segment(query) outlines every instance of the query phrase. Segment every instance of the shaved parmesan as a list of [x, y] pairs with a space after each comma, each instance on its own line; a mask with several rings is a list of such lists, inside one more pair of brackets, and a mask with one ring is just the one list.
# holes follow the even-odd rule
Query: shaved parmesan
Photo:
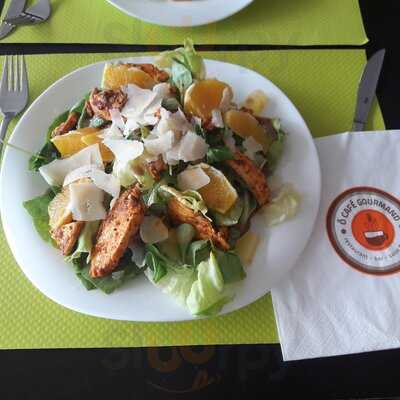
[[164, 99], [165, 98], [171, 97], [171, 85], [168, 83], [164, 82], [155, 85], [152, 90], [159, 96]]
[[160, 120], [157, 114], [161, 107], [162, 101], [162, 97], [158, 93], [151, 90], [141, 88], [133, 84], [129, 84], [123, 88], [129, 99], [120, 113], [127, 119], [124, 130], [124, 136], [128, 136], [133, 131], [137, 129], [141, 126], [155, 125]]
[[173, 131], [169, 131], [164, 134], [157, 137], [153, 134], [148, 137], [148, 138], [143, 140], [146, 149], [149, 154], [153, 155], [158, 155], [162, 154], [166, 152], [172, 148], [175, 142], [175, 135]]
[[142, 155], [144, 150], [144, 146], [142, 142], [133, 140], [104, 139], [103, 144], [109, 148], [113, 153], [117, 162], [124, 165]]
[[132, 255], [131, 259], [136, 265], [140, 267], [144, 267], [145, 263], [145, 247], [141, 241], [139, 240], [135, 240], [129, 245], [129, 249], [132, 251]]
[[204, 158], [209, 148], [208, 144], [206, 143], [204, 139], [192, 131], [188, 131], [182, 139], [180, 143], [179, 154], [179, 158], [185, 162], [195, 161]]
[[110, 127], [103, 130], [102, 131], [98, 136], [103, 139], [124, 139], [124, 135], [122, 134], [120, 129], [118, 128], [116, 124], [112, 123], [112, 124]]
[[104, 196], [104, 192], [92, 183], [82, 183], [78, 184], [74, 183], [69, 186], [70, 192], [70, 200], [69, 207], [72, 213], [74, 220], [79, 221], [95, 221], [104, 219], [106, 216], [106, 211], [103, 204]]
[[171, 166], [179, 164], [180, 156], [180, 143], [171, 148], [170, 150], [163, 154], [163, 158], [164, 162]]
[[81, 167], [93, 164], [97, 166], [98, 168], [103, 169], [104, 167], [98, 143], [85, 148], [79, 152], [68, 158], [55, 160], [50, 163], [39, 168], [39, 172], [49, 185], [54, 186], [62, 186], [65, 178], [69, 172], [70, 172]]
[[119, 110], [115, 108], [110, 110], [110, 115], [112, 120], [112, 124], [114, 125], [122, 131], [124, 130], [125, 124], [125, 123]]
[[91, 178], [91, 176], [94, 170], [98, 170], [98, 166], [91, 164], [90, 165], [86, 165], [73, 170], [67, 174], [64, 180], [63, 185], [64, 186], [66, 186], [78, 180], [86, 178]]
[[192, 125], [188, 121], [184, 113], [180, 109], [176, 112], [172, 113], [162, 107], [160, 110], [160, 118], [159, 122], [153, 131], [154, 134], [160, 135], [167, 132], [171, 130], [177, 133], [184, 133], [192, 129]]
[[179, 174], [178, 173], [177, 179], [178, 183], [178, 187], [181, 191], [192, 190], [197, 190], [206, 185], [210, 183], [210, 177], [204, 172], [203, 168], [197, 166], [195, 167], [190, 167], [185, 170]]
[[167, 239], [169, 235], [168, 233], [168, 229], [160, 218], [155, 216], [146, 216], [143, 221], [140, 227], [140, 236], [143, 242], [148, 244], [152, 244], [156, 243], [161, 242]]
[[90, 177], [95, 185], [100, 189], [111, 195], [114, 198], [118, 198], [120, 194], [120, 184], [118, 179], [111, 174], [107, 174], [103, 171], [97, 169], [93, 170]]
[[255, 160], [255, 154], [258, 152], [263, 150], [263, 149], [262, 145], [257, 142], [252, 136], [248, 136], [243, 142], [243, 146], [245, 149], [245, 155], [250, 158], [250, 159]]
[[236, 150], [236, 144], [232, 131], [230, 131], [229, 129], [225, 131], [224, 135], [223, 140], [226, 146], [233, 152], [237, 151]]
[[223, 128], [224, 126], [224, 122], [223, 120], [221, 111], [217, 109], [216, 109], [212, 111], [212, 118], [211, 122], [214, 127], [219, 128]]
[[147, 89], [143, 89], [133, 84], [127, 84], [123, 89], [127, 96], [127, 102], [122, 110], [121, 114], [127, 118], [134, 117], [142, 113], [146, 108], [150, 106], [153, 101], [157, 97], [157, 93]]

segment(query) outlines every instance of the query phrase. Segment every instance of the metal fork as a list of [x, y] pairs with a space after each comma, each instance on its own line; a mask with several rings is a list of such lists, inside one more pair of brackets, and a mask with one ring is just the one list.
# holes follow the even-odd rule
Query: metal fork
[[23, 55], [21, 56], [6, 56], [2, 76], [0, 87], [0, 110], [4, 117], [1, 123], [0, 130], [0, 152], [2, 147], [7, 129], [10, 121], [26, 107], [28, 100], [29, 91], [28, 82], [25, 59]]
[[39, 0], [37, 3], [23, 11], [17, 16], [4, 19], [4, 22], [13, 26], [30, 25], [37, 24], [46, 21], [49, 17], [51, 13], [51, 8], [49, 0]]

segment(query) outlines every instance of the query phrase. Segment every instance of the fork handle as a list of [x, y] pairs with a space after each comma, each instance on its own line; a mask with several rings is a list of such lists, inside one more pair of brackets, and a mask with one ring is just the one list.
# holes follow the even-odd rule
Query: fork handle
[[12, 117], [6, 114], [3, 119], [0, 126], [0, 155], [1, 153], [2, 149], [8, 126], [12, 118]]

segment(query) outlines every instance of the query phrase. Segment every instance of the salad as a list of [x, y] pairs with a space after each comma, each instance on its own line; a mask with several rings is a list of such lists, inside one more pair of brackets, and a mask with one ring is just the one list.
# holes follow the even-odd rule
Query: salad
[[108, 295], [131, 280], [143, 276], [165, 293], [172, 296], [194, 316], [214, 316], [233, 298], [236, 284], [246, 278], [246, 266], [251, 263], [260, 239], [251, 229], [251, 220], [256, 213], [262, 214], [266, 224], [273, 225], [295, 215], [300, 201], [296, 193], [288, 184], [277, 191], [270, 190], [268, 179], [273, 174], [284, 150], [286, 134], [282, 131], [279, 120], [261, 116], [268, 103], [268, 97], [259, 90], [251, 94], [242, 105], [234, 103], [234, 88], [219, 79], [207, 76], [205, 62], [195, 50], [191, 41], [187, 40], [182, 48], [161, 53], [153, 64], [118, 63], [105, 65], [102, 82], [69, 110], [60, 115], [49, 128], [43, 148], [29, 160], [29, 169], [38, 172], [50, 186], [46, 193], [24, 203], [41, 238], [59, 249], [87, 290], [99, 289]]

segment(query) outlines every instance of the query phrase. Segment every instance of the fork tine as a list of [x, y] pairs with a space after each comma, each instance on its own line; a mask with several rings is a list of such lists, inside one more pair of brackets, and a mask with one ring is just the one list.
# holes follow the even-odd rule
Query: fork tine
[[26, 64], [25, 57], [23, 54], [21, 57], [21, 90], [26, 96], [28, 93], [28, 81]]
[[5, 60], [3, 64], [2, 79], [1, 77], [0, 92], [2, 93], [8, 90], [8, 60], [9, 56], [7, 55], [6, 54]]

